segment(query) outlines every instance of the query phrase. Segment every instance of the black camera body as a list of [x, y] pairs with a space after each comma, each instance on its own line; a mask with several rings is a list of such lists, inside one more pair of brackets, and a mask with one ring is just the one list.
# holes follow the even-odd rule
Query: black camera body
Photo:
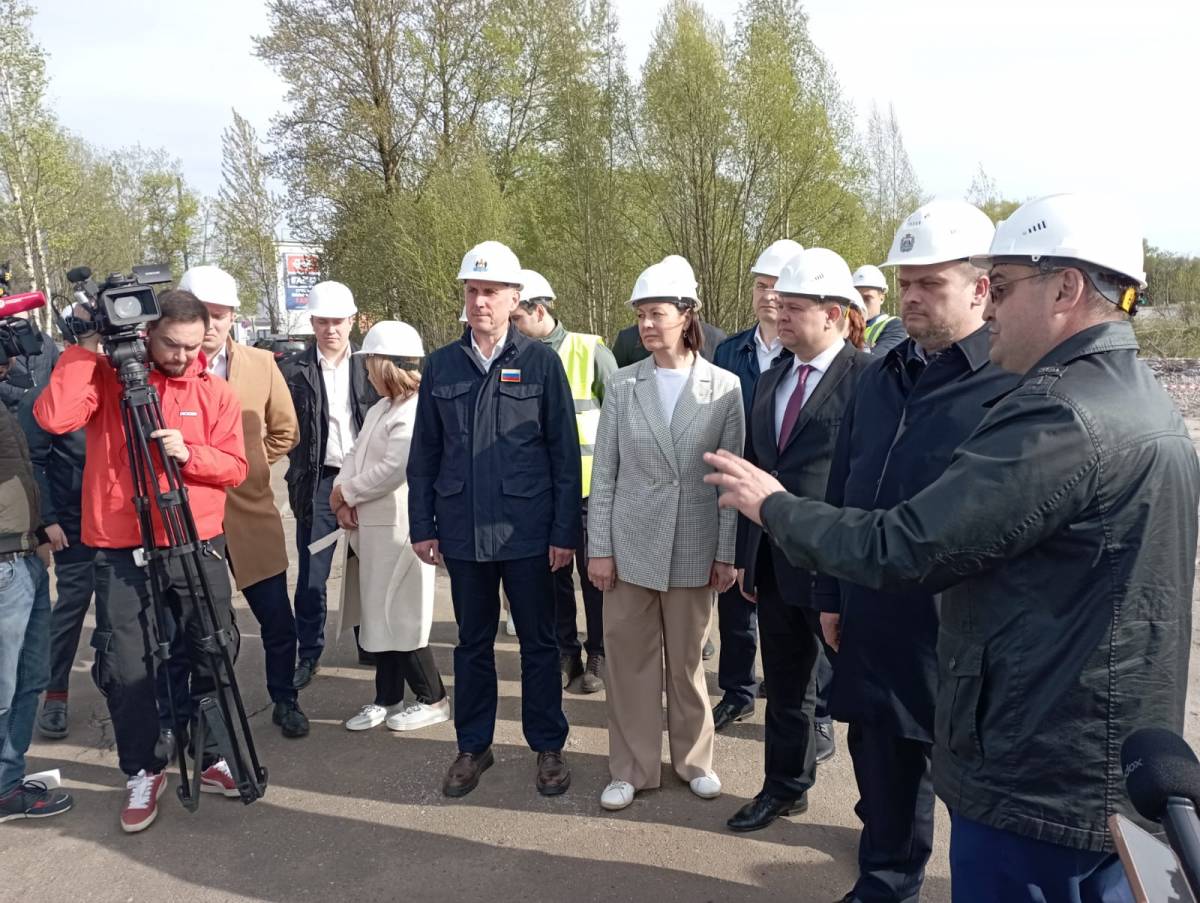
[[11, 316], [2, 316], [0, 320], [0, 366], [8, 364], [12, 358], [22, 356], [35, 356], [42, 352], [43, 343], [42, 334], [27, 320]]
[[87, 308], [91, 316], [91, 321], [71, 315], [61, 318], [60, 327], [69, 341], [77, 341], [80, 337], [96, 332], [100, 335], [106, 355], [127, 383], [144, 383], [147, 374], [148, 352], [145, 342], [145, 326], [161, 317], [161, 309], [154, 286], [172, 282], [172, 277], [166, 264], [133, 266], [131, 275], [112, 273], [100, 285], [93, 279], [91, 269], [85, 266], [76, 267], [66, 274], [72, 284], [76, 301]]

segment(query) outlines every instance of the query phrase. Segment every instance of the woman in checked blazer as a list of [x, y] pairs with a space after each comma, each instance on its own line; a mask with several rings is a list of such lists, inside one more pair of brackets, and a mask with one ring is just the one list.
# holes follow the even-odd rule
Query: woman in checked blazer
[[720, 794], [721, 784], [712, 767], [714, 724], [702, 664], [702, 649], [711, 614], [711, 594], [733, 585], [736, 513], [718, 508], [718, 492], [702, 480], [709, 471], [701, 455], [724, 448], [741, 455], [745, 437], [739, 378], [702, 358], [695, 279], [683, 258], [670, 258], [645, 270], [636, 283], [630, 303], [636, 309], [640, 338], [652, 356], [616, 372], [607, 386], [595, 449], [588, 521], [590, 579], [603, 591], [611, 781], [601, 795], [601, 806], [612, 811], [629, 806], [638, 790], [659, 787], [661, 771], [662, 696], [665, 660], [669, 745], [673, 769], [697, 795], [708, 800]]

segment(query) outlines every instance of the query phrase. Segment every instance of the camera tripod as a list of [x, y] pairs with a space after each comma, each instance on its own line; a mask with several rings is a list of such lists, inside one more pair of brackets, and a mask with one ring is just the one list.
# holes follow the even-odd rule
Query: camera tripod
[[[183, 741], [174, 743], [181, 781], [177, 793], [184, 807], [193, 812], [198, 806], [204, 747], [210, 736], [227, 764], [243, 803], [249, 804], [265, 795], [268, 771], [260, 764], [236, 679], [230, 647], [234, 642], [233, 630], [220, 625], [202, 558], [215, 553], [199, 538], [178, 462], [166, 453], [161, 439], [150, 439], [151, 433], [165, 428], [159, 396], [148, 380], [147, 351], [141, 336], [124, 336], [106, 343], [106, 351], [122, 382], [121, 412], [133, 483], [134, 499], [143, 546], [135, 555], [138, 564], [146, 569], [158, 635], [156, 657], [163, 668], [171, 655], [165, 589], [170, 584], [169, 563], [173, 558], [180, 562], [201, 628], [201, 640], [192, 643], [192, 656], [202, 656], [215, 685], [212, 694], [199, 700], [192, 729], [193, 775], [189, 778]], [[155, 536], [152, 510], [158, 511], [168, 542], [160, 547]], [[171, 724], [179, 725], [173, 693], [168, 693]], [[186, 627], [178, 622], [177, 631]]]

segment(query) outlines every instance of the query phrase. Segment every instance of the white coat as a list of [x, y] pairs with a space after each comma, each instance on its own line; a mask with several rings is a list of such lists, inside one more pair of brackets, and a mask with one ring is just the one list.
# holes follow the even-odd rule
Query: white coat
[[356, 509], [359, 528], [348, 532], [349, 544], [356, 557], [348, 556], [344, 572], [339, 623], [335, 635], [357, 624], [361, 626], [359, 642], [366, 651], [412, 651], [428, 645], [433, 616], [435, 568], [420, 561], [412, 549], [409, 533], [406, 471], [418, 397], [414, 395], [403, 401], [383, 398], [368, 411], [356, 441], [345, 458], [335, 484], [341, 486], [345, 502]]

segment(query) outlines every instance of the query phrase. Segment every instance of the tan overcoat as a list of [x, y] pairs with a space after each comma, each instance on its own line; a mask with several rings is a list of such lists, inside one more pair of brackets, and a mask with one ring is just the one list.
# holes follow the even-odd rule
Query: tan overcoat
[[272, 491], [270, 467], [297, 444], [299, 432], [294, 406], [285, 381], [270, 351], [253, 348], [230, 340], [227, 346], [229, 381], [241, 403], [248, 474], [242, 485], [228, 490], [224, 525], [229, 559], [236, 584], [239, 590], [287, 570], [288, 560], [281, 517]]

